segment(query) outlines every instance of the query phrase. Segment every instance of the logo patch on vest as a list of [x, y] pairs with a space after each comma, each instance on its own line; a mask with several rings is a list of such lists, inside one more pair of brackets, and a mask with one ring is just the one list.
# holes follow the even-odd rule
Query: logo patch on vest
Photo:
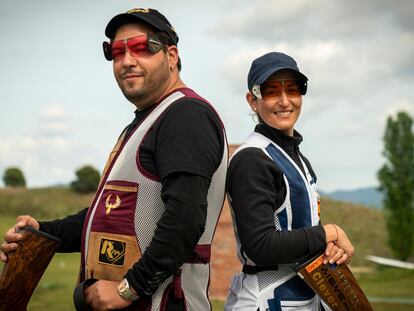
[[123, 266], [124, 264], [126, 244], [125, 242], [121, 241], [102, 238], [100, 244], [99, 259], [97, 260], [101, 263], [117, 266]]
[[106, 199], [105, 204], [106, 211], [106, 215], [109, 215], [112, 209], [118, 208], [121, 204], [121, 200], [119, 196], [117, 195], [115, 196], [116, 198], [114, 202], [111, 202], [111, 194], [109, 194]]

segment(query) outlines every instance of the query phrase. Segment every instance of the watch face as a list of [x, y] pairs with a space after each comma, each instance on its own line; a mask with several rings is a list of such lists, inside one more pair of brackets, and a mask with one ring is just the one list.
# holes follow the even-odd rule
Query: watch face
[[127, 286], [127, 282], [126, 284], [125, 280], [122, 280], [120, 284], [118, 285], [118, 289], [123, 292], [128, 288]]
[[119, 295], [123, 298], [127, 300], [135, 301], [136, 300], [139, 298], [138, 296], [134, 294], [129, 286], [128, 281], [125, 279], [123, 279], [119, 284], [117, 288], [118, 290]]
[[125, 298], [129, 297], [131, 295], [131, 291], [130, 290], [127, 282], [125, 281], [127, 280], [122, 280], [120, 284], [118, 286], [118, 290], [120, 295]]

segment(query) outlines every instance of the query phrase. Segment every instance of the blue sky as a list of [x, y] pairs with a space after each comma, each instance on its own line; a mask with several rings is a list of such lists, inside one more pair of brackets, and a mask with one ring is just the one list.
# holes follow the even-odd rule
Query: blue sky
[[0, 173], [8, 166], [18, 166], [23, 170], [29, 186], [34, 187], [69, 182], [74, 179], [75, 170], [85, 164], [90, 164], [101, 170], [112, 147], [121, 130], [132, 120], [134, 107], [122, 96], [113, 77], [111, 63], [104, 59], [101, 48], [105, 26], [111, 17], [134, 7], [150, 7], [158, 9], [168, 17], [180, 36], [179, 50], [183, 63], [182, 77], [185, 83], [211, 102], [219, 112], [226, 126], [229, 143], [238, 144], [246, 138], [255, 125], [245, 100], [247, 71], [253, 59], [269, 51], [280, 51], [292, 55], [298, 62], [301, 69], [309, 78], [309, 89], [297, 128], [305, 138], [300, 150], [310, 159], [318, 176], [319, 189], [327, 191], [377, 185], [376, 173], [384, 161], [381, 155], [383, 147], [382, 138], [387, 117], [403, 109], [414, 116], [414, 21], [414, 2], [407, 0], [330, 1], [326, 0], [294, 1], [259, 0], [255, 1], [229, 0], [202, 2], [185, 0], [165, 1], [90, 0], [92, 1], [0, 0], [0, 29], [2, 41], [0, 52]]

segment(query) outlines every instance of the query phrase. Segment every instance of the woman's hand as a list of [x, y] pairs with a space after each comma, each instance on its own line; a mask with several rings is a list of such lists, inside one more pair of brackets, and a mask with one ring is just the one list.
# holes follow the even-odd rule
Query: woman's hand
[[337, 263], [335, 264], [348, 263], [349, 261], [349, 256], [345, 253], [343, 249], [339, 248], [337, 245], [332, 242], [329, 242], [325, 251], [323, 259], [323, 263], [326, 264], [329, 262], [330, 264]]
[[325, 230], [326, 235], [327, 247], [325, 251], [324, 258], [324, 263], [335, 263], [340, 264], [345, 263], [349, 263], [352, 257], [354, 252], [354, 248], [352, 244], [348, 238], [345, 232], [338, 226], [334, 224], [328, 224], [323, 226]]

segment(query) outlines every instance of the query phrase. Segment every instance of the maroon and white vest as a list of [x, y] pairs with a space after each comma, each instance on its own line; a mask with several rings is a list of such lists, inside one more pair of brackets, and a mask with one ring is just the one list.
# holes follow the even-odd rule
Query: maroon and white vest
[[[183, 97], [202, 99], [190, 89], [184, 88], [176, 90], [161, 101], [128, 138], [118, 143], [111, 155], [98, 189], [85, 221], [82, 239], [82, 255], [80, 277], [80, 281], [91, 278], [120, 281], [134, 263], [138, 261], [149, 245], [153, 237], [157, 222], [165, 210], [165, 205], [161, 198], [161, 184], [158, 177], [150, 174], [141, 167], [138, 155], [138, 149], [147, 132], [169, 106]], [[174, 289], [176, 297], [184, 295], [187, 310], [210, 310], [211, 306], [207, 294], [210, 276], [210, 247], [219, 216], [223, 205], [225, 194], [225, 181], [228, 155], [227, 148], [223, 148], [222, 161], [213, 175], [207, 197], [208, 205], [206, 226], [195, 250], [196, 255], [186, 261], [180, 269], [181, 276], [172, 276], [162, 283], [152, 297], [152, 302], [144, 308], [148, 310], [162, 310], [168, 292]]]

